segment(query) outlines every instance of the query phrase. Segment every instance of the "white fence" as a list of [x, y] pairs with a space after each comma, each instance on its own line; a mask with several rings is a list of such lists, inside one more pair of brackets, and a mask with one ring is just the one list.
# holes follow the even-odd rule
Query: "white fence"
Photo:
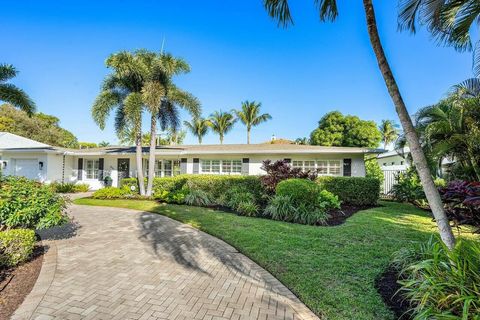
[[396, 170], [383, 170], [384, 178], [383, 186], [382, 190], [382, 194], [388, 194], [391, 190], [393, 186], [397, 183], [396, 176], [400, 173], [406, 172], [406, 170], [402, 170], [398, 169]]

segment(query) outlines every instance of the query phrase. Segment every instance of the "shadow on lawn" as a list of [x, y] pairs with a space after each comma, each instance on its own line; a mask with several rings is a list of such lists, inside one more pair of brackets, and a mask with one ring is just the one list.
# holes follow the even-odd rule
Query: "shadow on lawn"
[[[165, 258], [172, 258], [183, 267], [204, 273], [212, 277], [216, 276], [214, 273], [218, 265], [222, 265], [234, 272], [238, 272], [252, 279], [259, 280], [264, 277], [264, 272], [252, 272], [252, 264], [246, 259], [234, 248], [213, 236], [209, 236], [185, 224], [180, 223], [174, 220], [155, 213], [144, 212], [137, 218], [141, 229], [140, 240], [148, 243], [158, 257]], [[155, 211], [167, 213], [175, 213], [171, 209], [156, 207]], [[212, 258], [216, 263], [212, 265]]]

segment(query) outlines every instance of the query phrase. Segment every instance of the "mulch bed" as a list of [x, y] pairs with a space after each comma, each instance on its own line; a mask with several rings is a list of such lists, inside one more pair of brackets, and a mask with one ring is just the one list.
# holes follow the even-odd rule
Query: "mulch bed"
[[403, 320], [409, 320], [413, 318], [411, 312], [409, 312], [410, 304], [406, 300], [402, 298], [400, 294], [396, 294], [400, 287], [397, 281], [398, 279], [398, 275], [396, 271], [392, 268], [388, 268], [376, 281], [375, 285], [382, 298], [384, 302], [394, 313], [397, 318]]
[[330, 217], [329, 218], [326, 222], [327, 226], [336, 226], [344, 223], [348, 218], [352, 216], [359, 211], [369, 209], [375, 207], [373, 206], [357, 206], [345, 205], [341, 205], [341, 209], [336, 209], [329, 212]]
[[16, 267], [16, 268], [0, 270], [0, 319], [9, 319], [10, 317], [21, 304], [32, 289], [39, 275], [42, 265], [44, 250], [43, 246], [36, 246], [30, 260]]

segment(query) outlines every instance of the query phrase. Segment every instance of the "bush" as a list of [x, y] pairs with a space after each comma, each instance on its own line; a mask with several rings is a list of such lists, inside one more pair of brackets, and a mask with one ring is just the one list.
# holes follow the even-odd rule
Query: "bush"
[[330, 209], [339, 208], [340, 204], [338, 197], [325, 190], [321, 190], [319, 186], [314, 182], [306, 179], [289, 179], [281, 182], [277, 185], [275, 197], [270, 202], [265, 211], [265, 215], [274, 219], [305, 224], [312, 224], [325, 223], [328, 218], [328, 212]]
[[469, 224], [480, 228], [480, 182], [452, 181], [446, 186], [439, 188], [440, 195], [445, 206], [445, 210], [450, 220], [455, 220], [458, 224]]
[[290, 163], [289, 163], [284, 160], [279, 160], [271, 164], [271, 160], [266, 160], [263, 162], [262, 169], [267, 173], [260, 177], [262, 184], [268, 194], [272, 195], [274, 194], [277, 186], [280, 182], [284, 180], [296, 178], [303, 179], [308, 179], [314, 181], [317, 176], [316, 172], [309, 171], [304, 173], [301, 168], [293, 168]]
[[480, 314], [480, 291], [479, 287], [480, 281], [480, 243], [476, 241], [459, 240], [453, 250], [449, 250], [441, 240], [432, 238], [429, 242], [413, 250], [402, 250], [395, 255], [392, 265], [399, 272], [401, 288], [399, 292], [404, 297], [409, 300], [413, 308], [415, 319], [477, 319]]
[[207, 193], [201, 190], [189, 190], [189, 192], [185, 197], [185, 202], [187, 205], [208, 207], [212, 205], [212, 201]]
[[356, 206], [371, 206], [376, 205], [380, 195], [380, 183], [376, 178], [356, 177], [323, 176], [316, 179], [321, 188], [330, 192], [337, 196], [343, 203]]
[[88, 192], [90, 188], [88, 184], [82, 183], [83, 184], [68, 183], [58, 182], [54, 182], [49, 185], [53, 188], [54, 192], [61, 193], [73, 193], [84, 192]]
[[28, 260], [32, 253], [35, 243], [35, 234], [33, 230], [21, 229], [10, 229], [12, 230], [0, 231], [0, 268], [13, 267], [19, 264]]
[[384, 178], [384, 173], [381, 168], [376, 158], [372, 158], [365, 161], [365, 167], [366, 173], [365, 177], [370, 178], [374, 178], [378, 180], [381, 186], [383, 184]]
[[38, 229], [50, 227], [62, 224], [68, 220], [65, 211], [67, 202], [63, 197], [55, 193], [51, 187], [32, 180], [21, 177], [8, 176], [0, 178], [0, 226], [4, 225], [9, 228], [17, 228]]
[[114, 187], [105, 187], [96, 191], [92, 194], [92, 198], [97, 199], [112, 199], [133, 198], [138, 197], [138, 195], [132, 192], [128, 186], [124, 186], [120, 188]]

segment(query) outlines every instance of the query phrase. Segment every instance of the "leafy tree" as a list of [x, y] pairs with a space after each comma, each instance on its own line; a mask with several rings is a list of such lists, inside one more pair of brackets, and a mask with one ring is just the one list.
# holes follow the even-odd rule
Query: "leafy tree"
[[210, 117], [209, 122], [211, 127], [213, 131], [219, 135], [220, 143], [223, 144], [224, 136], [226, 134], [232, 129], [234, 125], [237, 120], [231, 113], [227, 112], [219, 111], [215, 111]]
[[53, 116], [40, 113], [36, 113], [30, 116], [24, 111], [16, 109], [16, 108], [8, 104], [0, 105], [0, 131], [8, 132], [29, 138], [49, 145], [68, 148], [78, 148], [78, 140], [72, 133], [60, 127], [58, 118]]
[[303, 137], [295, 139], [295, 144], [300, 145], [308, 145], [309, 143], [309, 141], [307, 137]]
[[[372, 0], [363, 0], [363, 4], [366, 17], [366, 23], [371, 45], [377, 60], [378, 65], [394, 105], [409, 144], [412, 155], [421, 179], [422, 185], [436, 221], [441, 237], [444, 242], [450, 249], [454, 247], [455, 243], [455, 239], [447, 217], [445, 213], [441, 199], [437, 189], [434, 184], [428, 165], [426, 158], [423, 152], [412, 121], [408, 112], [388, 61], [383, 49], [378, 31], [374, 9]], [[264, 5], [270, 16], [278, 20], [280, 25], [286, 26], [294, 22], [293, 21], [288, 4], [288, 0], [264, 0]], [[318, 0], [316, 3], [321, 21], [331, 20], [335, 20], [338, 15], [337, 0]]]
[[142, 147], [142, 115], [145, 107], [142, 99], [143, 69], [143, 60], [147, 59], [149, 55], [144, 55], [142, 51], [138, 51], [133, 53], [123, 51], [109, 56], [106, 61], [106, 65], [112, 72], [105, 79], [100, 93], [97, 97], [92, 108], [92, 117], [98, 126], [103, 130], [111, 111], [115, 110], [115, 127], [117, 135], [120, 139], [126, 135], [135, 136], [137, 176], [140, 194], [145, 196], [145, 189], [142, 165], [143, 154]]
[[0, 101], [3, 101], [9, 103], [19, 109], [26, 112], [31, 117], [35, 112], [36, 108], [34, 103], [26, 93], [21, 89], [12, 84], [7, 83], [5, 82], [17, 76], [18, 72], [12, 65], [4, 64], [0, 64]]
[[204, 136], [208, 133], [210, 126], [209, 120], [199, 117], [193, 119], [189, 122], [190, 121], [184, 121], [185, 126], [192, 134], [198, 138], [199, 145], [200, 144], [202, 144], [202, 140]]
[[269, 120], [272, 118], [268, 113], [260, 114], [261, 103], [258, 103], [254, 101], [251, 102], [249, 101], [242, 102], [241, 110], [233, 110], [237, 117], [247, 128], [247, 144], [250, 144], [250, 138], [251, 128]]
[[[400, 2], [399, 23], [400, 30], [408, 30], [415, 34], [417, 28], [417, 24], [426, 25], [429, 30], [439, 43], [452, 46], [459, 51], [474, 51], [473, 60], [473, 68], [476, 77], [480, 76], [480, 44], [480, 40], [476, 40], [476, 44], [472, 45], [471, 30], [477, 30], [480, 23], [480, 6], [478, 0], [405, 0]], [[473, 24], [477, 25], [476, 29]]]
[[372, 158], [370, 159], [366, 159], [365, 161], [366, 177], [371, 178], [379, 179], [381, 186], [384, 180], [384, 174], [376, 158]]
[[398, 138], [399, 134], [398, 129], [398, 125], [392, 120], [382, 120], [380, 125], [379, 128], [384, 146], [384, 149], [386, 149], [388, 145], [392, 143]]
[[362, 120], [356, 116], [346, 115], [345, 117], [340, 111], [334, 111], [327, 114], [320, 119], [318, 128], [311, 133], [310, 139], [310, 143], [314, 145], [331, 146], [367, 147], [377, 147], [381, 139], [381, 135], [374, 122]]
[[79, 142], [79, 149], [85, 149], [96, 148], [99, 146], [95, 143], [91, 142]]

